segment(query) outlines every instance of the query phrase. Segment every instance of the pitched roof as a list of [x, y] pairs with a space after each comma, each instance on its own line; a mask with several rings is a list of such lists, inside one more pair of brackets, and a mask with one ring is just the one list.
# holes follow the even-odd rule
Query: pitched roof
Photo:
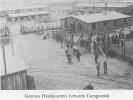
[[73, 15], [72, 18], [75, 18], [79, 20], [83, 21], [87, 23], [92, 23], [106, 21], [119, 19], [123, 18], [127, 18], [132, 17], [124, 14], [123, 14], [112, 11], [113, 12], [106, 12], [91, 14], [77, 15], [78, 16]]
[[0, 11], [14, 10], [25, 10], [34, 9], [45, 8], [45, 9], [49, 7], [45, 5], [42, 6], [38, 5], [33, 6], [35, 5], [31, 6], [27, 6], [17, 5], [16, 6], [12, 5], [0, 5], [1, 7], [0, 6]]
[[[75, 6], [77, 7], [95, 7], [93, 6], [98, 7], [105, 7], [105, 3], [103, 2], [99, 3], [101, 2], [97, 3], [94, 3], [96, 4], [92, 3], [87, 4], [85, 3], [80, 3]], [[131, 5], [133, 4], [131, 3], [132, 4], [123, 3], [119, 3], [113, 2], [115, 3], [111, 2], [113, 3], [109, 2], [108, 5], [108, 7], [118, 7], [116, 8], [121, 7], [127, 7]]]
[[35, 12], [31, 11], [33, 12], [29, 12], [17, 13], [12, 13], [7, 15], [10, 17], [19, 17], [28, 16], [37, 15], [48, 14], [48, 11], [33, 11]]

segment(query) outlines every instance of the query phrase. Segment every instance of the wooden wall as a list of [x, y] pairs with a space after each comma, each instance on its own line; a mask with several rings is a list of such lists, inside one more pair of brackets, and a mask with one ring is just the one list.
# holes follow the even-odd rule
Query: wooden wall
[[[77, 19], [71, 17], [69, 18], [64, 19], [64, 24], [66, 23], [67, 23], [67, 27], [64, 25], [64, 29], [65, 28], [68, 30], [70, 30], [71, 26], [70, 23], [74, 23], [75, 27], [75, 34], [81, 32], [79, 33], [91, 34], [91, 33], [95, 34], [108, 33], [116, 29], [123, 28], [121, 27], [126, 27], [132, 25], [133, 21], [133, 18], [132, 17], [128, 18], [113, 20], [106, 21], [93, 23], [87, 23]], [[82, 28], [83, 29], [79, 30], [78, 24], [81, 24]], [[96, 29], [93, 29], [92, 25], [94, 24], [96, 25]], [[116, 21], [116, 25], [114, 24]]]

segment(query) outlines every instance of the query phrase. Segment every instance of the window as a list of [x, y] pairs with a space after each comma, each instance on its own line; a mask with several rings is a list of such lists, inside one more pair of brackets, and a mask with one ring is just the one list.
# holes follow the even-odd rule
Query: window
[[92, 25], [92, 29], [96, 29], [96, 23], [93, 23]]

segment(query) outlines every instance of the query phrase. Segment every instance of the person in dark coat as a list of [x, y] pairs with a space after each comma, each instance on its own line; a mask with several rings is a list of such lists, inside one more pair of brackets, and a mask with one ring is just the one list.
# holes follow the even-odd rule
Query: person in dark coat
[[73, 48], [69, 45], [67, 45], [66, 48], [65, 53], [67, 57], [68, 63], [68, 64], [72, 64], [72, 58]]
[[77, 50], [77, 55], [76, 56], [78, 61], [80, 62], [81, 54], [79, 50]]
[[108, 74], [107, 63], [107, 61], [104, 61], [103, 64], [104, 74]]
[[94, 88], [90, 82], [89, 85], [88, 85], [84, 88], [82, 89], [85, 90], [94, 90]]
[[74, 48], [74, 53], [78, 61], [80, 62], [81, 52], [78, 50], [80, 49]]
[[106, 55], [103, 55], [104, 59], [103, 57], [103, 71], [106, 76], [108, 73], [108, 64]]
[[93, 42], [93, 44], [94, 56], [95, 63], [97, 64], [97, 59], [98, 61], [99, 55], [98, 44], [96, 40]]
[[98, 61], [96, 65], [97, 75], [99, 78], [100, 74], [100, 62]]

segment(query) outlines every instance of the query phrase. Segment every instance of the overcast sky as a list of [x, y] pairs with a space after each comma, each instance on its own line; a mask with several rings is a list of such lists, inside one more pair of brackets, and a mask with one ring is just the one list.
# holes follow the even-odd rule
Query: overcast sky
[[[76, 1], [80, 1], [84, 2], [85, 1], [89, 1], [87, 2], [92, 1], [90, 2], [95, 1], [93, 0], [0, 0], [0, 8], [5, 8], [13, 6], [20, 7], [20, 6], [24, 6], [37, 5], [35, 4], [40, 5], [44, 5], [48, 3], [52, 3], [57, 2], [55, 3], [60, 2], [69, 2]], [[112, 2], [117, 1], [117, 2], [120, 1], [126, 1], [124, 2], [129, 1], [133, 2], [133, 0], [107, 0], [110, 1], [114, 1]], [[106, 0], [94, 0], [96, 1], [104, 1]]]
[[[40, 2], [40, 1], [48, 3], [49, 2], [51, 3], [51, 2], [71, 2], [71, 1], [81, 1], [81, 0], [0, 0], [0, 3], [36, 3], [36, 2]], [[133, 2], [133, 0], [108, 0], [108, 1], [130, 1]], [[84, 0], [84, 1], [105, 1], [105, 0]], [[82, 0], [83, 1], [83, 0]]]

